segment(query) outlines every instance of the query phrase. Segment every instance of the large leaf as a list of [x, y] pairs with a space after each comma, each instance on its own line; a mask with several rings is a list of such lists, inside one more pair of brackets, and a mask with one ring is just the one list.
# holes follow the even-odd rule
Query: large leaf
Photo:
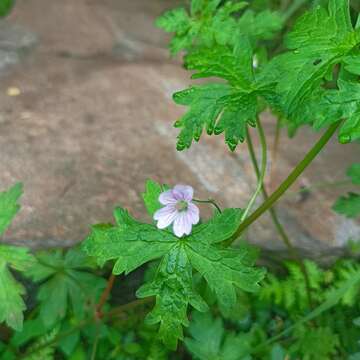
[[41, 252], [36, 255], [37, 260], [28, 270], [26, 274], [34, 281], [40, 284], [37, 296], [40, 303], [40, 317], [47, 328], [51, 327], [58, 321], [64, 319], [70, 309], [72, 310], [72, 315], [78, 319], [82, 319], [87, 309], [85, 305], [87, 301], [94, 302], [106, 285], [106, 281], [102, 278], [95, 275], [89, 272], [96, 265], [83, 252], [78, 249], [74, 248], [65, 253], [60, 250], [49, 252]]
[[[330, 78], [335, 65], [346, 61], [347, 57], [360, 42], [360, 32], [352, 28], [350, 18], [348, 1], [340, 0], [329, 0], [329, 5], [327, 10], [321, 7], [316, 7], [302, 16], [296, 23], [293, 29], [286, 38], [286, 45], [290, 51], [274, 58], [269, 65], [266, 72], [274, 81], [278, 80], [278, 89], [282, 112], [291, 120], [300, 124], [311, 122], [313, 117], [317, 115], [314, 108], [310, 111], [303, 111], [309, 103], [313, 102], [318, 105], [318, 99], [314, 99], [325, 80]], [[343, 125], [342, 134], [356, 138], [359, 130], [359, 123], [355, 114]], [[328, 114], [327, 121], [331, 123], [339, 120], [342, 115], [332, 116]], [[343, 104], [345, 111], [347, 105]]]
[[[116, 260], [113, 270], [114, 274], [129, 273], [145, 263], [160, 258], [160, 263], [153, 280], [145, 284], [138, 290], [137, 295], [143, 297], [154, 296], [156, 300], [155, 307], [149, 315], [148, 320], [151, 324], [160, 323], [159, 337], [171, 348], [176, 348], [178, 339], [183, 339], [182, 326], [188, 326], [187, 309], [189, 304], [200, 311], [205, 311], [208, 307], [194, 289], [192, 275], [193, 271], [197, 269], [216, 293], [219, 300], [224, 307], [232, 307], [236, 299], [235, 289], [239, 288], [249, 291], [256, 291], [264, 275], [264, 270], [254, 268], [255, 253], [243, 248], [239, 249], [225, 249], [218, 247], [217, 243], [228, 239], [234, 234], [240, 223], [242, 211], [238, 209], [226, 209], [222, 214], [217, 214], [207, 222], [194, 227], [193, 233], [180, 239], [167, 230], [159, 230], [153, 225], [142, 223], [132, 218], [125, 209], [115, 209], [116, 226], [94, 226], [90, 235], [84, 242], [83, 247], [88, 254], [97, 258], [99, 262], [103, 263], [107, 260]], [[156, 183], [152, 183], [150, 188], [157, 189]], [[152, 206], [148, 207], [151, 214], [153, 210]], [[144, 200], [149, 201], [147, 195]]]

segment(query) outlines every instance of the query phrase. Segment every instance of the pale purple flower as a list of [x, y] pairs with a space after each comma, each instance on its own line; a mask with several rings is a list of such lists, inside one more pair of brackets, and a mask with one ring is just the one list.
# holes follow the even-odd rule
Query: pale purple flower
[[199, 209], [196, 205], [192, 203], [194, 189], [190, 186], [184, 185], [177, 185], [173, 188], [160, 194], [159, 201], [164, 207], [156, 211], [153, 217], [157, 222], [157, 227], [160, 229], [164, 229], [173, 223], [173, 231], [176, 236], [180, 237], [191, 234], [192, 226], [199, 222]]

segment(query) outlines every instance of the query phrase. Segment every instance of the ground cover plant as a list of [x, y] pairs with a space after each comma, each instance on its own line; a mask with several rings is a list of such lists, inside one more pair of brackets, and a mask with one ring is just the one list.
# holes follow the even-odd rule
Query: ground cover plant
[[[75, 248], [36, 251], [4, 244], [0, 244], [0, 357], [5, 360], [18, 359], [190, 359], [215, 360], [270, 359], [360, 359], [360, 317], [359, 296], [360, 286], [359, 239], [351, 239], [346, 256], [325, 267], [305, 258], [298, 252], [278, 218], [275, 205], [318, 155], [332, 137], [338, 137], [339, 146], [360, 141], [360, 3], [343, 0], [309, 1], [251, 1], [191, 0], [182, 7], [168, 11], [157, 20], [156, 25], [173, 35], [169, 48], [172, 55], [182, 53], [185, 66], [192, 78], [204, 80], [174, 94], [174, 101], [184, 107], [184, 115], [174, 123], [178, 130], [177, 151], [185, 151], [206, 135], [221, 135], [230, 151], [236, 152], [239, 143], [246, 142], [258, 183], [245, 208], [221, 209], [214, 199], [197, 199], [191, 184], [166, 184], [148, 180], [144, 186], [143, 201], [152, 222], [135, 219], [128, 210], [114, 204], [114, 217], [107, 223], [93, 225], [87, 237]], [[285, 128], [292, 137], [302, 125], [319, 130], [319, 138], [285, 180], [270, 195], [264, 185], [267, 174], [268, 145], [260, 114], [270, 110], [277, 119], [277, 129]], [[277, 260], [276, 266], [260, 266], [261, 251], [246, 243], [246, 232], [265, 212], [269, 212], [279, 237], [288, 249], [288, 260]], [[0, 193], [0, 236], [6, 231], [19, 210], [23, 188], [20, 182]], [[358, 218], [360, 214], [360, 192], [351, 192], [340, 197], [333, 205], [333, 211], [349, 218]], [[360, 186], [360, 162], [348, 168], [346, 175], [354, 187]], [[124, 302], [127, 281], [134, 273], [139, 281], [132, 300]], [[260, 158], [255, 152], [249, 127], [255, 128], [261, 145]], [[198, 208], [199, 202], [213, 208], [213, 216], [204, 219]], [[13, 5], [13, 1], [0, 1], [0, 15], [5, 16]], [[255, 209], [255, 199], [263, 197], [263, 203]]]

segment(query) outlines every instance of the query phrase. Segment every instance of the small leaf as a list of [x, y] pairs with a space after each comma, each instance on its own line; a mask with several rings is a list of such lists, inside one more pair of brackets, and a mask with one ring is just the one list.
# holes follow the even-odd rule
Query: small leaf
[[154, 216], [153, 215], [156, 211], [162, 207], [162, 206], [159, 201], [159, 197], [160, 195], [164, 190], [162, 186], [154, 181], [150, 180], [146, 180], [146, 187], [145, 191], [142, 195], [146, 208], [149, 214], [149, 215]]
[[23, 188], [21, 182], [12, 187], [7, 191], [0, 193], [0, 234], [1, 236], [11, 222], [15, 215], [16, 215], [20, 208], [18, 201], [23, 192]]
[[13, 7], [15, 3], [15, 0], [1, 0], [0, 3], [0, 17], [4, 17], [9, 14], [9, 13]]
[[358, 164], [354, 164], [348, 169], [346, 174], [350, 177], [353, 184], [360, 185], [360, 163], [356, 163]]
[[343, 196], [338, 199], [334, 205], [333, 208], [336, 212], [350, 218], [354, 218], [360, 215], [360, 194], [354, 193], [348, 193], [348, 196]]

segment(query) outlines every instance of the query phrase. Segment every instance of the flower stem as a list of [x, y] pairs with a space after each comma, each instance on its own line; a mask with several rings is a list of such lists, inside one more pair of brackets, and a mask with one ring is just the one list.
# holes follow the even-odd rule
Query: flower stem
[[103, 317], [102, 316], [102, 308], [109, 296], [114, 284], [116, 277], [114, 274], [111, 274], [107, 282], [107, 286], [106, 287], [101, 295], [100, 299], [96, 307], [95, 312], [95, 316], [99, 318]]
[[[265, 135], [263, 128], [259, 119], [257, 117], [256, 123], [259, 135], [261, 146], [262, 151], [261, 164], [261, 170], [257, 165], [257, 179], [258, 177], [257, 187], [246, 208], [241, 218], [241, 223], [245, 220], [255, 201], [259, 194], [263, 188], [263, 184], [266, 172], [267, 160], [267, 147]], [[251, 138], [249, 133], [248, 128], [246, 128], [248, 138]], [[256, 165], [257, 163], [256, 159], [255, 157]]]
[[197, 199], [193, 199], [194, 202], [201, 203], [208, 203], [214, 206], [219, 213], [222, 213], [222, 211], [218, 204], [213, 199], [203, 200]]
[[[277, 213], [274, 207], [269, 208], [269, 213], [273, 223], [279, 235], [284, 243], [287, 247], [290, 253], [293, 258], [298, 264], [300, 268], [304, 278], [308, 301], [310, 307], [312, 307], [312, 301], [310, 281], [309, 276], [307, 270], [303, 261], [296, 250], [293, 246], [284, 228], [279, 220]], [[261, 174], [260, 173], [258, 162], [255, 153], [250, 133], [247, 128], [246, 138], [249, 152], [250, 156], [257, 178], [259, 179]], [[263, 182], [261, 188], [264, 200], [267, 201], [269, 197]]]
[[338, 121], [330, 126], [328, 129], [306, 155], [293, 170], [290, 174], [280, 185], [277, 189], [260, 207], [241, 223], [234, 235], [233, 241], [250, 225], [255, 221], [265, 212], [271, 208], [276, 202], [287, 190], [297, 179], [314, 159], [319, 153], [327, 143], [335, 132], [341, 123], [341, 121]]

